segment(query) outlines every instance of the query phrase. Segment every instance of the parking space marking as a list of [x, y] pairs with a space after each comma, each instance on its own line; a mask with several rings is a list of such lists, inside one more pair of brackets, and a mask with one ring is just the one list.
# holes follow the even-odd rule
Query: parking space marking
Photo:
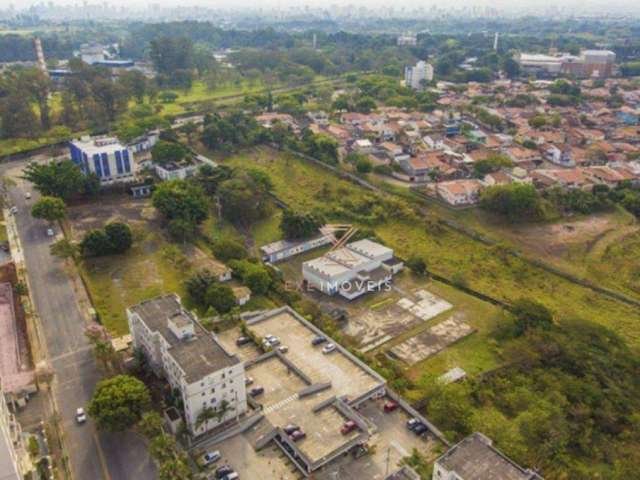
[[265, 415], [272, 412], [276, 411], [293, 401], [298, 399], [298, 394], [296, 393], [286, 398], [275, 404], [269, 406], [264, 409], [263, 411]]

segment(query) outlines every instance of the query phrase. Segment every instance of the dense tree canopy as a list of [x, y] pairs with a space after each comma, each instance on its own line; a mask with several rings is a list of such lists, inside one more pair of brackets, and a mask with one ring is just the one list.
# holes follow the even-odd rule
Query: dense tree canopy
[[76, 195], [95, 192], [95, 175], [84, 175], [76, 165], [69, 160], [60, 162], [51, 162], [47, 164], [31, 163], [26, 166], [23, 173], [23, 178], [31, 182], [40, 193], [46, 196], [51, 196], [66, 200]]
[[528, 221], [541, 219], [543, 215], [542, 208], [539, 195], [533, 185], [518, 183], [513, 184], [492, 186], [487, 188], [481, 193], [480, 204], [482, 208], [489, 211], [506, 217], [511, 221]]
[[135, 425], [141, 418], [144, 412], [150, 409], [151, 403], [151, 398], [146, 386], [140, 381], [133, 377], [125, 375], [120, 375], [100, 381], [97, 385], [87, 411], [94, 419], [99, 429], [109, 431], [123, 431]]
[[310, 237], [317, 234], [319, 228], [323, 225], [324, 221], [319, 215], [309, 212], [302, 213], [286, 209], [283, 213], [280, 225], [280, 229], [285, 237], [288, 239], [301, 239]]
[[174, 180], [161, 183], [154, 192], [152, 199], [153, 204], [162, 214], [169, 221], [177, 219], [182, 219], [197, 225], [203, 222], [208, 216], [208, 202], [201, 188], [194, 184], [184, 180]]

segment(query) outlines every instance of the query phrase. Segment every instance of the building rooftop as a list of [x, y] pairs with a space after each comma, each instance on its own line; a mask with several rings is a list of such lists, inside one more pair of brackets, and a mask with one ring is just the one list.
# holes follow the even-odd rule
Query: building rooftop
[[[239, 361], [237, 357], [227, 352], [217, 340], [213, 334], [209, 332], [197, 321], [193, 315], [182, 307], [179, 297], [175, 293], [151, 299], [129, 308], [130, 311], [139, 315], [142, 320], [151, 331], [160, 333], [169, 345], [169, 352], [184, 372], [188, 383], [193, 383], [215, 371], [237, 364]], [[168, 325], [169, 319], [175, 324], [181, 326], [193, 324], [195, 334], [188, 338], [180, 339], [172, 332]]]
[[446, 470], [455, 472], [460, 477], [466, 480], [543, 480], [538, 474], [528, 469], [524, 469], [504, 455], [492, 446], [492, 441], [481, 433], [476, 432], [470, 435], [454, 446], [438, 459], [437, 463]]
[[69, 142], [90, 156], [96, 153], [112, 153], [116, 151], [123, 150], [127, 148], [117, 139], [113, 137], [86, 137]]
[[383, 255], [392, 254], [393, 250], [379, 243], [372, 241], [368, 239], [363, 239], [348, 244], [348, 248], [351, 250], [370, 258], [378, 257]]

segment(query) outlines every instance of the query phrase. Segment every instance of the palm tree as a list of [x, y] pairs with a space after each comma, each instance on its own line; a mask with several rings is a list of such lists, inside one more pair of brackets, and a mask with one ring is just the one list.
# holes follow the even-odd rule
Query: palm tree
[[198, 431], [203, 424], [208, 425], [209, 420], [218, 419], [218, 413], [214, 408], [210, 407], [204, 407], [198, 415], [196, 420], [195, 427]]

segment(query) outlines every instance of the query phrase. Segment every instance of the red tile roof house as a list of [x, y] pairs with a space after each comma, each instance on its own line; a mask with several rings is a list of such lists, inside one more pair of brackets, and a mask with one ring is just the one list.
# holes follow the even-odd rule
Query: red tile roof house
[[543, 160], [539, 150], [528, 149], [516, 146], [505, 149], [504, 153], [510, 158], [515, 165], [530, 170], [541, 164]]
[[535, 185], [543, 187], [558, 186], [568, 190], [573, 189], [584, 189], [590, 187], [594, 184], [593, 178], [585, 173], [584, 168], [575, 168], [571, 169], [543, 169], [535, 170], [530, 173]]
[[436, 189], [438, 196], [451, 206], [463, 206], [476, 204], [479, 200], [480, 191], [484, 188], [484, 184], [480, 180], [474, 179], [466, 179], [464, 180], [455, 180], [446, 182], [438, 183]]
[[265, 113], [255, 117], [257, 122], [262, 126], [266, 128], [271, 128], [275, 122], [279, 122], [283, 123], [292, 127], [296, 127], [297, 124], [292, 116], [288, 114], [286, 114], [271, 112], [273, 113]]
[[638, 179], [638, 177], [628, 170], [620, 168], [619, 169], [615, 169], [608, 166], [593, 166], [584, 168], [586, 174], [594, 179], [594, 183], [605, 184], [612, 188], [618, 186], [623, 182], [628, 181], [633, 181]]

